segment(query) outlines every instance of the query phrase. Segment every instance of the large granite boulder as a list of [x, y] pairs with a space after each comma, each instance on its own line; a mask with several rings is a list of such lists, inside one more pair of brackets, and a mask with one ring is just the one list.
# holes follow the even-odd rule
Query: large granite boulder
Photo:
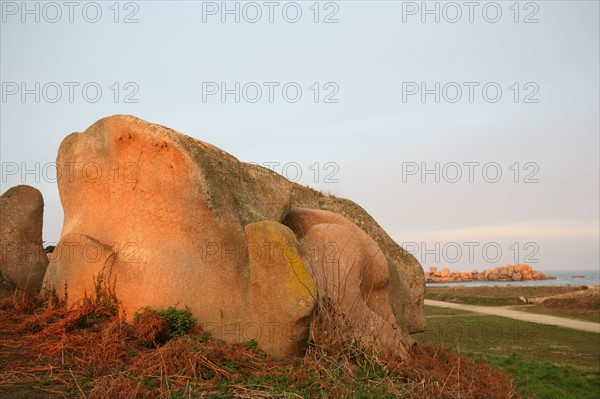
[[6, 293], [15, 289], [32, 294], [39, 293], [49, 260], [44, 252], [42, 238], [43, 214], [44, 201], [41, 193], [33, 187], [25, 185], [20, 185], [11, 188], [0, 196], [0, 291]]
[[[128, 320], [142, 307], [188, 307], [201, 324], [219, 338], [237, 342], [255, 339], [264, 350], [277, 355], [299, 354], [306, 348], [313, 312], [324, 287], [312, 264], [320, 259], [306, 255], [306, 244], [319, 245], [330, 238], [339, 242], [350, 238], [354, 245], [348, 256], [357, 256], [364, 261], [366, 274], [352, 275], [353, 290], [364, 295], [362, 310], [386, 326], [386, 333], [374, 338], [382, 351], [405, 355], [405, 347], [412, 342], [406, 333], [424, 330], [423, 309], [424, 277], [419, 263], [392, 240], [366, 212], [351, 201], [328, 196], [291, 182], [270, 170], [240, 161], [220, 149], [162, 126], [151, 124], [131, 116], [116, 115], [98, 121], [84, 132], [71, 134], [62, 141], [57, 158], [59, 192], [66, 216], [60, 241], [53, 254], [45, 280], [46, 287], [71, 303], [93, 293], [98, 276], [112, 283]], [[310, 209], [325, 210], [331, 228], [320, 232], [321, 227], [312, 225], [309, 236], [299, 233], [296, 226], [302, 212], [311, 221]], [[339, 261], [350, 274], [347, 259]], [[370, 259], [377, 252], [378, 260]]]

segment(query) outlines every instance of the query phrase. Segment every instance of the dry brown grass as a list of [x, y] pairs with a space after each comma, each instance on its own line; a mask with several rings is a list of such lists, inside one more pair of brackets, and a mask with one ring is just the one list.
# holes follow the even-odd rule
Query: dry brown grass
[[165, 320], [159, 316], [156, 312], [151, 309], [145, 309], [135, 317], [132, 325], [133, 331], [135, 335], [138, 339], [141, 345], [152, 347], [156, 347], [165, 343], [169, 338], [170, 333], [169, 328]]
[[350, 397], [360, 394], [372, 397], [395, 395], [399, 397], [478, 398], [513, 398], [512, 381], [504, 374], [440, 348], [414, 347], [409, 360], [387, 359], [343, 341], [334, 339], [334, 346], [310, 345], [304, 358], [275, 359], [249, 344], [231, 344], [214, 339], [197, 327], [188, 332], [189, 336], [173, 339], [152, 349], [142, 345], [139, 339], [147, 339], [158, 331], [155, 319], [142, 319], [137, 326], [127, 324], [110, 310], [92, 302], [84, 302], [71, 309], [46, 307], [35, 297], [18, 305], [10, 298], [0, 302], [0, 397], [24, 397], [157, 398], [186, 397], [200, 394], [241, 398]]
[[488, 364], [474, 362], [462, 356], [439, 347], [422, 347], [416, 346], [411, 352], [412, 358], [397, 365], [402, 374], [409, 380], [418, 382], [410, 385], [409, 397], [460, 398], [515, 398], [520, 397], [515, 393], [512, 379], [507, 375], [491, 368]]

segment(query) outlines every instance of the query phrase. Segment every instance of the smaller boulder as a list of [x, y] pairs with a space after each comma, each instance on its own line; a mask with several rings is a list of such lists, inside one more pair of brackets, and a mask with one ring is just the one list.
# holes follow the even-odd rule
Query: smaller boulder
[[22, 291], [34, 294], [38, 292], [41, 288], [48, 263], [48, 259], [42, 245], [43, 210], [44, 204], [42, 195], [39, 190], [27, 185], [20, 185], [11, 188], [0, 196], [0, 280], [6, 280], [1, 284], [8, 287], [13, 286]]

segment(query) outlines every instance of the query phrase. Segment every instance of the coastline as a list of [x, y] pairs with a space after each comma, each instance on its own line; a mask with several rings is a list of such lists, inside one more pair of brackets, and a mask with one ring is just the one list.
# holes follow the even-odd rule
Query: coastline
[[503, 287], [520, 286], [524, 287], [529, 286], [540, 286], [562, 286], [566, 285], [579, 286], [600, 286], [600, 282], [596, 279], [578, 279], [576, 280], [572, 279], [566, 280], [558, 278], [554, 280], [518, 281], [520, 282], [510, 281], [504, 281], [500, 282], [486, 281], [459, 282], [447, 283], [425, 283], [426, 287], [479, 287], [488, 286]]
[[[584, 286], [591, 285], [600, 286], [600, 268], [596, 269], [581, 269], [543, 270], [549, 276], [554, 277], [554, 279], [548, 280], [511, 281], [468, 281], [446, 282], [427, 282], [425, 287], [464, 286], [470, 287], [489, 286], [503, 287], [510, 286], [556, 286], [565, 285]], [[583, 276], [586, 278], [573, 278], [573, 276]]]
[[426, 282], [431, 283], [480, 282], [510, 282], [527, 281], [552, 280], [556, 277], [546, 275], [540, 271], [534, 269], [528, 264], [519, 263], [519, 264], [511, 264], [485, 269], [481, 271], [475, 268], [468, 272], [452, 271], [447, 267], [440, 270], [435, 266], [429, 267], [429, 271], [424, 272]]

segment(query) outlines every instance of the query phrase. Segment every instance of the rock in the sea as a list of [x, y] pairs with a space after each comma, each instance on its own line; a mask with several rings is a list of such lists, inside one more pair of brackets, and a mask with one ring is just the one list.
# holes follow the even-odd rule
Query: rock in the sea
[[[338, 278], [353, 282], [348, 288], [355, 293], [361, 293], [364, 304], [348, 320], [359, 324], [358, 318], [367, 314], [384, 327], [375, 334], [374, 323], [354, 332], [368, 342], [377, 342], [380, 350], [404, 356], [412, 341], [407, 333], [425, 330], [423, 309], [424, 279], [421, 267], [414, 257], [395, 243], [367, 212], [349, 200], [328, 196], [291, 182], [270, 170], [242, 162], [220, 149], [162, 126], [151, 124], [131, 116], [117, 115], [100, 120], [83, 132], [70, 135], [63, 140], [57, 159], [58, 168], [72, 168], [57, 177], [65, 218], [61, 239], [52, 257], [45, 280], [46, 286], [72, 303], [93, 292], [93, 281], [99, 274], [114, 283], [116, 293], [129, 320], [139, 308], [188, 307], [198, 322], [219, 338], [232, 342], [256, 340], [261, 348], [275, 355], [300, 354], [306, 348], [314, 310], [326, 286], [319, 279], [320, 258], [307, 253], [308, 244], [321, 245], [330, 238], [339, 244], [345, 239], [352, 240], [353, 247], [342, 253], [339, 262], [346, 274]], [[349, 260], [354, 255], [368, 264], [363, 275], [355, 275]], [[326, 210], [327, 223], [314, 224], [322, 215], [309, 210]], [[319, 230], [322, 224], [332, 225], [333, 236]], [[368, 258], [375, 249], [381, 254], [378, 260]], [[349, 310], [340, 302], [337, 311]]]
[[519, 264], [515, 265], [509, 265], [496, 267], [493, 269], [486, 269], [482, 272], [478, 272], [475, 268], [469, 273], [452, 272], [447, 268], [443, 269], [441, 273], [437, 271], [433, 272], [425, 272], [425, 278], [428, 283], [441, 282], [457, 282], [480, 281], [521, 281], [554, 279], [554, 277], [549, 277], [540, 272], [532, 270], [531, 266], [524, 264]]
[[0, 278], [5, 293], [13, 287], [25, 292], [34, 294], [40, 291], [48, 263], [48, 260], [43, 248], [42, 235], [44, 201], [41, 193], [33, 187], [25, 185], [20, 185], [11, 188], [0, 196]]
[[538, 271], [534, 271], [532, 274], [532, 279], [535, 280], [546, 280], [547, 278], [543, 273]]

